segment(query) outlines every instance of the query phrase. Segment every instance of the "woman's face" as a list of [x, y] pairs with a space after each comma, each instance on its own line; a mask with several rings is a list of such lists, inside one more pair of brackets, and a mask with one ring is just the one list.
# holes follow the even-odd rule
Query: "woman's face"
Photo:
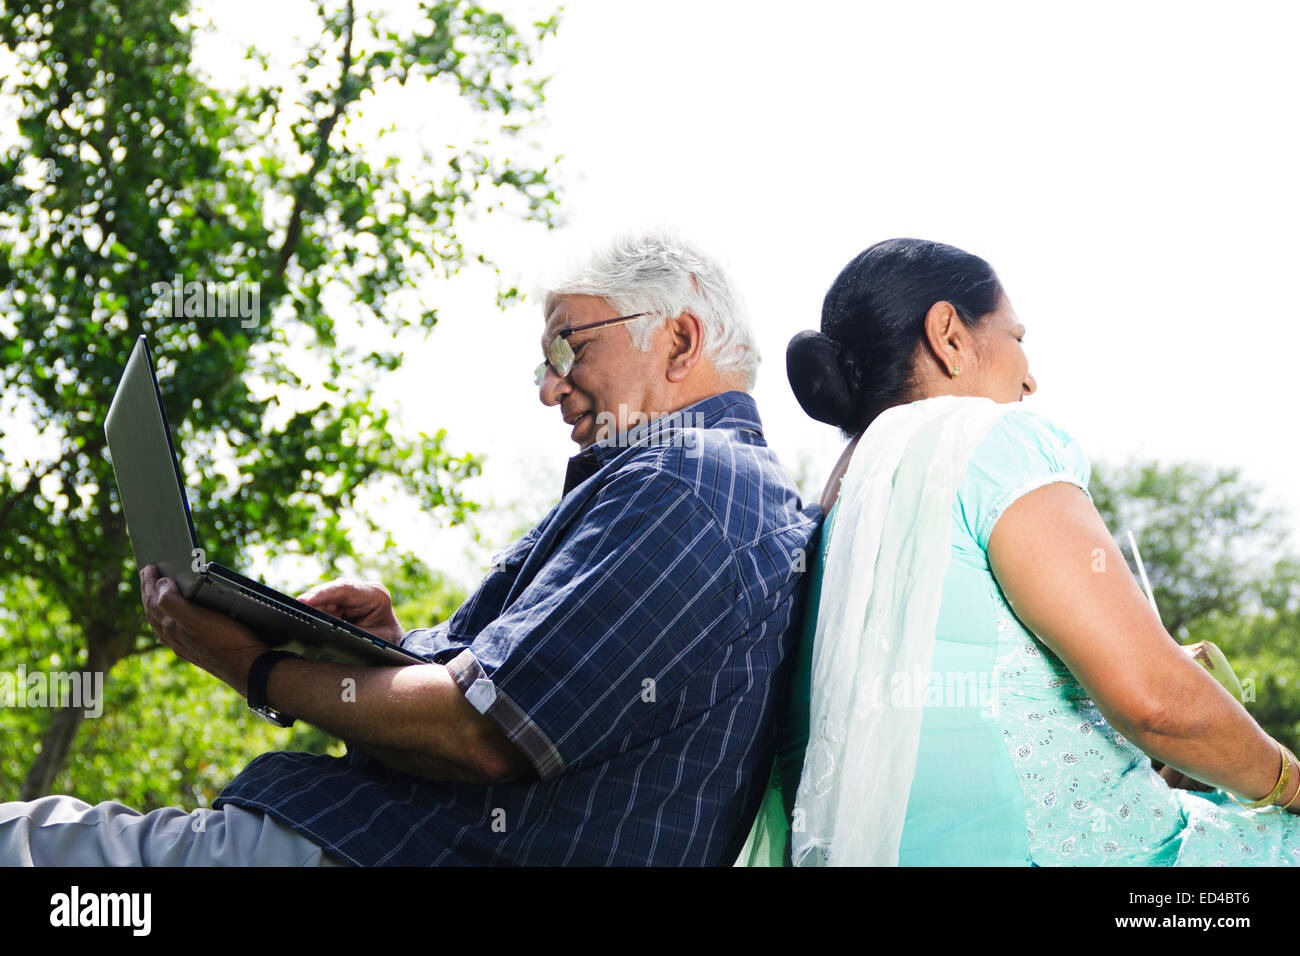
[[1029, 371], [1027, 358], [1022, 343], [1026, 330], [1017, 317], [1004, 293], [996, 310], [986, 315], [975, 332], [977, 367], [975, 380], [972, 384], [973, 394], [987, 397], [998, 403], [1017, 402], [1036, 391], [1036, 382]]

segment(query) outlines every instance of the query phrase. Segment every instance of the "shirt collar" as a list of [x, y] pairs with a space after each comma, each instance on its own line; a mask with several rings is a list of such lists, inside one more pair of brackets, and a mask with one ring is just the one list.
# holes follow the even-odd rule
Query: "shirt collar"
[[748, 431], [763, 439], [762, 427], [755, 401], [750, 394], [736, 389], [711, 396], [671, 413], [642, 424], [620, 436], [613, 436], [590, 446], [569, 459], [563, 491], [565, 495], [630, 447], [646, 447], [659, 444], [670, 444], [687, 428], [730, 428]]

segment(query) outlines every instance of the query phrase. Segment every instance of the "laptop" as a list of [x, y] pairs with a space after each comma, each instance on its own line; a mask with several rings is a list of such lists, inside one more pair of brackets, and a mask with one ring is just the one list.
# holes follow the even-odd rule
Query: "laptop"
[[136, 561], [140, 568], [157, 564], [163, 575], [176, 581], [187, 599], [241, 621], [272, 647], [293, 651], [308, 659], [337, 663], [387, 665], [426, 663], [426, 659], [219, 564], [202, 560], [210, 553], [198, 541], [146, 339], [141, 334], [129, 358], [104, 424], [109, 452]]

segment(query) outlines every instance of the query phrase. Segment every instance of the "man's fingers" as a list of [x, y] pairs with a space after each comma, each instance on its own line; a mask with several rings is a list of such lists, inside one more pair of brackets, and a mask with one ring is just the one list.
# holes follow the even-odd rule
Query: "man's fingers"
[[183, 596], [177, 583], [173, 579], [162, 577], [156, 566], [150, 565], [141, 571], [142, 593], [146, 618], [157, 640], [179, 654], [179, 634], [184, 622], [192, 620], [195, 609]]
[[162, 576], [155, 566], [150, 565], [141, 572], [141, 592], [147, 620], [154, 626], [162, 622], [188, 618], [192, 613], [192, 607], [182, 594], [178, 585], [174, 580]]
[[140, 572], [141, 584], [141, 596], [146, 618], [157, 637], [161, 638], [160, 628], [162, 616], [158, 606], [158, 583], [159, 573], [155, 566], [149, 565]]
[[339, 617], [343, 608], [333, 594], [321, 592], [317, 588], [298, 596], [298, 600], [316, 609]]
[[149, 565], [140, 571], [141, 587], [141, 596], [147, 613], [155, 598], [156, 584], [158, 573], [155, 566]]
[[340, 611], [365, 611], [379, 606], [384, 599], [390, 599], [387, 591], [381, 584], [340, 579], [316, 586], [298, 596], [298, 600], [313, 607], [336, 614]]
[[357, 590], [356, 585], [349, 581], [343, 580], [337, 580], [318, 585], [304, 592], [298, 596], [298, 600], [318, 608], [325, 604], [338, 604], [347, 595]]
[[184, 597], [175, 581], [168, 578], [161, 578], [158, 583], [156, 591], [157, 599], [157, 607], [164, 613], [165, 617], [174, 622], [182, 622], [192, 617], [192, 606]]

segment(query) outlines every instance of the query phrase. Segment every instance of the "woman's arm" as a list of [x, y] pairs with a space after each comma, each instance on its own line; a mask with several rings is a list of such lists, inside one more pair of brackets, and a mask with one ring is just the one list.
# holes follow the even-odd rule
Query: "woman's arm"
[[[1277, 784], [1282, 763], [1278, 748], [1235, 698], [1179, 647], [1163, 628], [1090, 500], [1077, 486], [1059, 481], [1028, 493], [1009, 506], [991, 532], [988, 545], [989, 563], [1015, 614], [1065, 663], [1109, 723], [1147, 754], [1196, 779], [1218, 786], [1247, 801], [1261, 798]], [[1300, 786], [1300, 773], [1295, 773], [1277, 803], [1286, 803]], [[1300, 812], [1300, 799], [1291, 810]]]

